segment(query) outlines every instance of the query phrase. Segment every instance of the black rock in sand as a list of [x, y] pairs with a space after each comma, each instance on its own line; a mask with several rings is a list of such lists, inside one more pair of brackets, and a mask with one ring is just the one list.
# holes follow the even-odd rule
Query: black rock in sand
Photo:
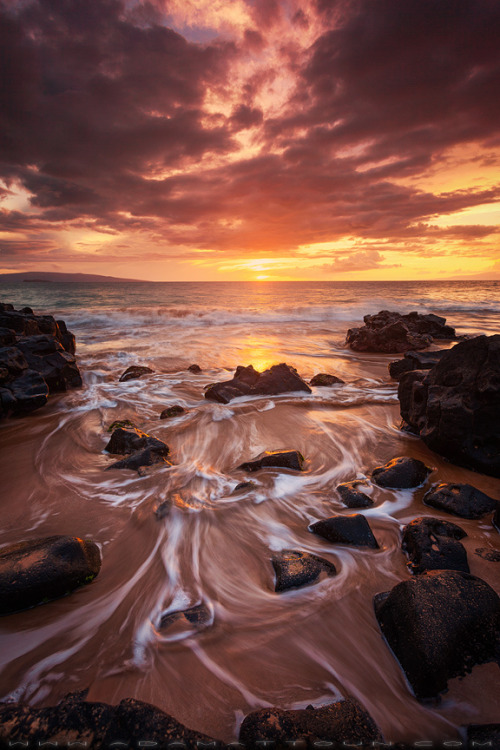
[[229, 403], [232, 399], [242, 396], [267, 395], [277, 395], [281, 393], [303, 391], [311, 394], [311, 389], [300, 377], [295, 369], [282, 362], [261, 373], [257, 372], [251, 365], [247, 367], [238, 366], [232, 380], [213, 384], [209, 386], [205, 392], [205, 398], [222, 403]]
[[290, 589], [305, 586], [317, 582], [323, 572], [327, 576], [332, 576], [336, 574], [336, 569], [333, 563], [315, 555], [295, 550], [285, 550], [274, 554], [271, 561], [276, 575], [275, 592], [281, 592]]
[[432, 470], [421, 461], [413, 458], [399, 457], [393, 459], [383, 466], [375, 468], [372, 473], [372, 478], [375, 483], [382, 487], [393, 489], [410, 489], [415, 488], [423, 484]]
[[333, 543], [374, 548], [378, 548], [379, 546], [372, 532], [368, 522], [364, 516], [359, 514], [342, 516], [340, 515], [317, 521], [309, 526], [309, 530], [313, 533]]
[[430, 570], [449, 569], [469, 573], [466, 550], [459, 540], [467, 536], [466, 532], [455, 524], [432, 517], [416, 518], [404, 527], [402, 535], [402, 548], [408, 555], [409, 560], [408, 565], [410, 572], [417, 574]]
[[454, 483], [442, 483], [433, 485], [423, 498], [423, 502], [427, 505], [439, 510], [461, 517], [469, 519], [478, 519], [488, 513], [491, 513], [499, 507], [499, 502], [479, 490], [471, 485]]

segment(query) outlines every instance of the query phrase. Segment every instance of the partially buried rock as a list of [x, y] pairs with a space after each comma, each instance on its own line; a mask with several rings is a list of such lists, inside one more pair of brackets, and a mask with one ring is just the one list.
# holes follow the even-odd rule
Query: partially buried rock
[[198, 373], [202, 372], [201, 368], [200, 366], [196, 364], [192, 364], [186, 369], [192, 373]]
[[321, 373], [314, 376], [310, 381], [310, 385], [315, 386], [328, 387], [337, 384], [345, 384], [345, 381], [333, 375], [324, 373]]
[[181, 627], [186, 627], [189, 629], [198, 629], [206, 626], [212, 624], [213, 620], [213, 611], [203, 602], [187, 609], [167, 613], [161, 616], [159, 627], [160, 630], [165, 630], [174, 626]]
[[344, 504], [348, 507], [353, 509], [370, 507], [374, 504], [371, 498], [359, 489], [359, 486], [366, 486], [366, 483], [361, 480], [359, 481], [353, 480], [355, 481], [346, 482], [339, 484], [336, 489], [339, 493]]
[[448, 680], [454, 677], [465, 675], [475, 665], [497, 660], [500, 643], [500, 599], [494, 590], [481, 579], [459, 571], [441, 570], [423, 574], [397, 584], [391, 591], [375, 596], [374, 603], [376, 616], [382, 632], [404, 671], [417, 699], [422, 700], [433, 698], [446, 689]]
[[423, 503], [439, 510], [469, 519], [476, 519], [480, 518], [486, 514], [494, 511], [498, 506], [498, 501], [490, 497], [476, 488], [467, 484], [449, 483], [434, 484], [423, 498]]
[[0, 550], [0, 614], [4, 615], [35, 606], [66, 595], [75, 589], [93, 580], [98, 574], [101, 564], [100, 550], [94, 542], [66, 536], [53, 536], [45, 538], [30, 540], [6, 547]]
[[271, 561], [276, 574], [275, 591], [280, 592], [314, 583], [318, 581], [321, 575], [332, 576], [336, 574], [336, 569], [333, 563], [315, 555], [299, 551], [291, 550], [285, 550], [274, 554]]
[[245, 481], [237, 484], [231, 493], [232, 495], [239, 494], [255, 489], [256, 485], [253, 481]]
[[205, 398], [222, 403], [229, 403], [232, 399], [242, 396], [265, 395], [276, 395], [280, 393], [302, 391], [311, 393], [311, 389], [300, 377], [295, 369], [282, 362], [259, 374], [251, 365], [247, 367], [238, 366], [232, 380], [213, 384], [209, 386], [205, 392]]
[[359, 514], [355, 514], [344, 516], [340, 515], [321, 520], [314, 523], [309, 526], [309, 530], [313, 533], [333, 543], [344, 544], [355, 546], [362, 546], [372, 548], [378, 548], [379, 546], [372, 532], [368, 522], [364, 516]]
[[186, 410], [181, 406], [177, 404], [166, 408], [162, 411], [160, 415], [160, 419], [163, 419], [176, 417], [186, 412]]
[[294, 450], [290, 451], [284, 451], [266, 452], [260, 457], [252, 461], [241, 464], [238, 468], [246, 471], [253, 472], [265, 468], [284, 468], [297, 471], [301, 471], [305, 460], [302, 454], [299, 451]]
[[389, 364], [389, 374], [394, 379], [399, 380], [403, 373], [416, 370], [429, 370], [440, 361], [441, 357], [445, 354], [447, 350], [436, 350], [438, 351], [416, 352], [406, 352], [403, 359], [394, 361]]
[[371, 717], [357, 701], [347, 699], [339, 702], [317, 707], [310, 706], [305, 709], [293, 710], [285, 710], [277, 708], [266, 708], [255, 711], [246, 716], [241, 726], [239, 740], [245, 748], [253, 748], [264, 747], [264, 742], [274, 743], [268, 747], [279, 749], [289, 748], [292, 740], [300, 747], [300, 743], [307, 748], [318, 748], [320, 743], [326, 747], [331, 747], [333, 742], [343, 746], [349, 744], [372, 746], [372, 744], [384, 741], [380, 731]]
[[402, 537], [402, 549], [407, 553], [409, 558], [408, 567], [411, 573], [418, 574], [431, 570], [449, 569], [469, 573], [466, 550], [459, 540], [466, 536], [466, 532], [457, 525], [432, 517], [416, 518], [404, 527]]
[[105, 449], [109, 453], [122, 455], [131, 454], [126, 458], [117, 462], [106, 468], [111, 469], [130, 469], [135, 470], [158, 463], [164, 462], [169, 453], [169, 448], [164, 442], [145, 433], [138, 429], [126, 430], [122, 428], [118, 428], [113, 433]]
[[383, 466], [375, 468], [372, 473], [372, 478], [374, 482], [380, 486], [393, 489], [410, 489], [418, 487], [423, 484], [432, 470], [421, 461], [413, 458], [399, 457], [391, 460]]
[[149, 374], [154, 372], [151, 368], [144, 366], [130, 366], [120, 377], [118, 382], [125, 382], [133, 379], [137, 379], [141, 377], [146, 374]]

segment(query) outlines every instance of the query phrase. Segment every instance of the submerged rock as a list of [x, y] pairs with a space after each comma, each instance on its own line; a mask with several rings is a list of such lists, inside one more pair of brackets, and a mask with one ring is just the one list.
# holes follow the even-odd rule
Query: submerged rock
[[109, 469], [130, 469], [135, 470], [158, 463], [164, 462], [169, 453], [169, 447], [162, 441], [147, 434], [136, 428], [129, 430], [118, 428], [113, 433], [105, 449], [109, 453], [122, 455], [131, 454], [124, 459], [114, 463], [107, 467]]
[[275, 591], [279, 592], [308, 585], [317, 582], [323, 572], [328, 576], [332, 576], [336, 574], [336, 569], [333, 563], [315, 555], [295, 550], [284, 550], [273, 555], [271, 560], [276, 576]]
[[243, 493], [255, 489], [257, 485], [251, 481], [245, 481], [237, 484], [231, 493], [232, 495], [237, 494]]
[[162, 411], [160, 415], [160, 419], [172, 418], [183, 414], [186, 410], [181, 406], [177, 404], [166, 408]]
[[275, 395], [287, 392], [304, 391], [310, 393], [311, 389], [300, 377], [295, 369], [282, 362], [261, 373], [257, 372], [251, 365], [247, 367], [237, 366], [233, 380], [213, 384], [209, 386], [205, 392], [205, 398], [221, 403], [228, 403], [233, 399], [241, 396], [266, 395]]
[[383, 466], [375, 468], [372, 473], [372, 478], [375, 483], [383, 487], [393, 489], [410, 489], [415, 488], [423, 484], [432, 470], [421, 461], [413, 458], [399, 457], [391, 460]]
[[453, 514], [457, 516], [469, 519], [476, 519], [480, 518], [486, 514], [492, 512], [499, 507], [498, 501], [490, 497], [471, 485], [454, 483], [443, 483], [433, 485], [423, 498], [425, 504], [442, 511]]
[[403, 373], [416, 370], [429, 370], [440, 360], [447, 350], [436, 350], [438, 351], [416, 352], [406, 352], [403, 359], [391, 362], [388, 367], [390, 376], [395, 380], [399, 380]]
[[413, 312], [405, 315], [395, 312], [384, 310], [377, 314], [364, 316], [364, 326], [360, 328], [348, 329], [346, 343], [355, 351], [394, 353], [406, 352], [412, 350], [418, 350], [428, 347], [432, 342], [434, 338], [443, 339], [456, 339], [455, 329], [445, 325], [446, 319], [432, 314], [424, 315]]
[[206, 604], [202, 602], [187, 609], [166, 613], [161, 617], [159, 625], [159, 630], [165, 630], [174, 626], [193, 628], [197, 629], [212, 624], [213, 620], [213, 614], [211, 610]]
[[196, 364], [192, 364], [186, 369], [192, 373], [198, 373], [202, 372], [202, 370], [200, 366]]
[[345, 381], [333, 375], [324, 373], [320, 373], [315, 375], [310, 381], [310, 385], [315, 386], [328, 387], [337, 384], [345, 384]]
[[318, 521], [309, 526], [309, 530], [313, 533], [333, 543], [344, 544], [356, 546], [363, 546], [373, 548], [378, 548], [379, 546], [372, 532], [367, 520], [363, 515], [357, 514], [343, 516], [339, 515]]
[[160, 520], [170, 515], [172, 508], [172, 500], [165, 500], [156, 508], [155, 513], [156, 518]]
[[481, 579], [459, 571], [441, 570], [423, 574], [397, 584], [391, 591], [375, 596], [374, 603], [376, 616], [382, 632], [405, 673], [417, 699], [422, 700], [433, 698], [446, 689], [448, 680], [454, 677], [465, 675], [473, 666], [498, 659], [500, 644], [500, 599], [493, 589]]
[[408, 373], [401, 377], [398, 390], [402, 418], [413, 432], [419, 435], [429, 448], [458, 465], [500, 478], [500, 373], [500, 335], [481, 336], [459, 343], [443, 355], [438, 363], [425, 375], [417, 371]]
[[339, 484], [336, 488], [340, 495], [342, 500], [347, 507], [354, 509], [371, 507], [374, 503], [372, 499], [358, 488], [360, 486], [366, 486], [366, 483], [362, 480], [353, 480], [355, 481], [346, 482]]
[[29, 540], [0, 549], [0, 614], [4, 615], [35, 606], [66, 595], [76, 588], [92, 581], [98, 574], [101, 564], [100, 550], [94, 542], [66, 536], [54, 536], [45, 538]]
[[238, 469], [251, 472], [259, 470], [263, 468], [284, 468], [298, 471], [302, 471], [305, 460], [303, 456], [299, 451], [293, 450], [289, 451], [284, 451], [266, 452], [260, 457], [252, 461], [241, 464]]
[[418, 574], [431, 570], [449, 569], [469, 573], [466, 550], [459, 540], [467, 536], [466, 532], [457, 525], [432, 517], [416, 518], [404, 527], [402, 537], [402, 548], [408, 555], [409, 560], [408, 565], [410, 572]]
[[155, 372], [150, 368], [146, 366], [130, 366], [120, 377], [118, 382], [126, 382], [133, 379], [137, 379], [143, 376], [143, 375]]
[[245, 748], [264, 747], [264, 742], [274, 743], [268, 747], [278, 750], [290, 747], [290, 742], [300, 743], [307, 748], [318, 748], [320, 743], [327, 743], [330, 747], [332, 742], [345, 744], [352, 743], [359, 747], [362, 743], [370, 744], [383, 741], [380, 731], [371, 717], [356, 700], [347, 699], [342, 701], [318, 707], [309, 706], [305, 709], [293, 710], [285, 710], [277, 708], [266, 708], [255, 711], [246, 716], [241, 726], [239, 740]]

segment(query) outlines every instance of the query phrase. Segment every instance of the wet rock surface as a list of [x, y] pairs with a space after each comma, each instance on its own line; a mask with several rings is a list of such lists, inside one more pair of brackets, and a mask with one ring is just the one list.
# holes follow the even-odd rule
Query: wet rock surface
[[493, 589], [481, 579], [458, 571], [430, 571], [398, 584], [389, 592], [377, 595], [374, 600], [375, 613], [381, 630], [389, 645], [400, 664], [418, 700], [432, 699], [446, 689], [448, 679], [466, 674], [475, 665], [497, 660], [500, 654], [500, 599]]
[[101, 564], [100, 550], [94, 542], [66, 536], [53, 536], [45, 538], [29, 540], [3, 548], [0, 552], [0, 614], [4, 615], [29, 608], [66, 595], [75, 589], [93, 580], [99, 572]]
[[359, 488], [367, 486], [365, 482], [353, 480], [355, 481], [346, 482], [339, 484], [336, 489], [340, 495], [343, 502], [347, 507], [354, 509], [371, 507], [375, 502]]
[[357, 514], [343, 516], [335, 516], [315, 522], [309, 526], [309, 530], [313, 533], [333, 543], [367, 547], [372, 548], [378, 548], [379, 546], [372, 532], [367, 520], [363, 515]]
[[141, 468], [159, 463], [164, 463], [169, 453], [169, 447], [162, 441], [147, 434], [136, 428], [132, 429], [117, 428], [113, 433], [105, 449], [108, 453], [128, 456], [126, 458], [114, 463], [107, 467], [109, 469], [127, 469], [138, 470]]
[[160, 415], [160, 419], [164, 419], [176, 417], [186, 412], [186, 411], [182, 406], [178, 405], [173, 405], [168, 407], [167, 407], [162, 411]]
[[187, 609], [166, 613], [161, 617], [159, 625], [159, 630], [166, 630], [175, 627], [178, 629], [184, 626], [190, 629], [198, 629], [210, 625], [213, 621], [213, 613], [206, 604], [202, 602]]
[[365, 315], [363, 319], [365, 326], [347, 330], [346, 342], [354, 351], [367, 352], [401, 353], [413, 350], [418, 350], [428, 347], [434, 339], [452, 339], [456, 338], [455, 330], [446, 324], [446, 319], [432, 314], [424, 315], [413, 312], [405, 315], [395, 312], [384, 310], [374, 315]]
[[383, 466], [375, 468], [372, 473], [372, 478], [375, 483], [382, 487], [393, 489], [412, 489], [418, 487], [424, 483], [432, 470], [421, 461], [417, 459], [404, 457], [399, 457], [391, 460]]
[[454, 483], [442, 483], [433, 485], [429, 491], [424, 495], [423, 502], [427, 505], [436, 509], [442, 511], [464, 518], [471, 519], [479, 519], [487, 513], [491, 513], [499, 507], [498, 501], [490, 497], [471, 485]]
[[118, 382], [126, 382], [133, 379], [139, 379], [144, 375], [153, 373], [154, 371], [150, 368], [146, 366], [130, 366], [120, 377]]
[[403, 359], [397, 360], [389, 364], [389, 374], [394, 380], [399, 380], [403, 373], [416, 370], [429, 370], [440, 360], [447, 350], [436, 350], [438, 351], [416, 352], [406, 352]]
[[296, 471], [302, 471], [305, 460], [299, 451], [293, 450], [291, 451], [282, 451], [266, 452], [260, 457], [252, 461], [241, 464], [238, 468], [245, 471], [252, 472], [265, 468], [281, 468], [290, 469]]
[[404, 527], [402, 535], [402, 550], [407, 553], [409, 559], [408, 566], [411, 573], [418, 574], [431, 570], [449, 569], [469, 573], [466, 550], [459, 540], [467, 536], [466, 532], [457, 525], [432, 517], [416, 518]]
[[247, 748], [264, 747], [263, 742], [274, 742], [273, 748], [289, 748], [292, 740], [308, 748], [318, 747], [319, 742], [336, 743], [341, 747], [343, 743], [356, 743], [357, 747], [364, 743], [369, 746], [374, 742], [382, 741], [382, 735], [372, 718], [357, 701], [347, 699], [342, 701], [315, 708], [311, 706], [298, 710], [284, 710], [277, 708], [266, 708], [253, 712], [246, 716], [241, 726], [239, 740]]
[[500, 335], [489, 336], [481, 336], [459, 343], [443, 355], [438, 363], [424, 376], [417, 371], [403, 375], [400, 380], [398, 391], [402, 418], [413, 432], [419, 435], [429, 448], [458, 465], [500, 478], [500, 432], [498, 428], [500, 421]]
[[210, 385], [205, 392], [205, 398], [221, 403], [229, 403], [232, 399], [242, 396], [265, 395], [276, 395], [280, 393], [302, 391], [310, 393], [311, 389], [300, 377], [295, 369], [282, 362], [259, 374], [251, 365], [247, 367], [238, 366], [232, 380]]
[[345, 384], [345, 381], [333, 375], [325, 373], [319, 373], [314, 376], [310, 381], [310, 385], [318, 387], [327, 387], [338, 384]]
[[495, 550], [482, 547], [484, 548], [476, 548], [475, 554], [484, 559], [490, 562], [500, 562], [500, 551]]
[[295, 550], [284, 550], [273, 555], [271, 560], [276, 576], [275, 591], [280, 592], [309, 585], [317, 582], [322, 574], [332, 576], [336, 574], [336, 569], [334, 564], [322, 558], [315, 555]]

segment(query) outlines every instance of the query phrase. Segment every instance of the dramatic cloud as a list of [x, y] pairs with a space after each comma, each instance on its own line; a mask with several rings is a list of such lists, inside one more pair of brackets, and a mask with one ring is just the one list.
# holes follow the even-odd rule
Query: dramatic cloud
[[0, 0], [0, 271], [56, 262], [69, 268], [109, 272], [119, 261], [122, 274], [156, 278], [190, 278], [251, 278], [256, 263], [276, 277], [369, 277], [427, 275], [455, 269], [494, 268], [498, 255], [500, 132], [500, 4], [487, 0], [235, 0], [231, 2], [168, 0]]

